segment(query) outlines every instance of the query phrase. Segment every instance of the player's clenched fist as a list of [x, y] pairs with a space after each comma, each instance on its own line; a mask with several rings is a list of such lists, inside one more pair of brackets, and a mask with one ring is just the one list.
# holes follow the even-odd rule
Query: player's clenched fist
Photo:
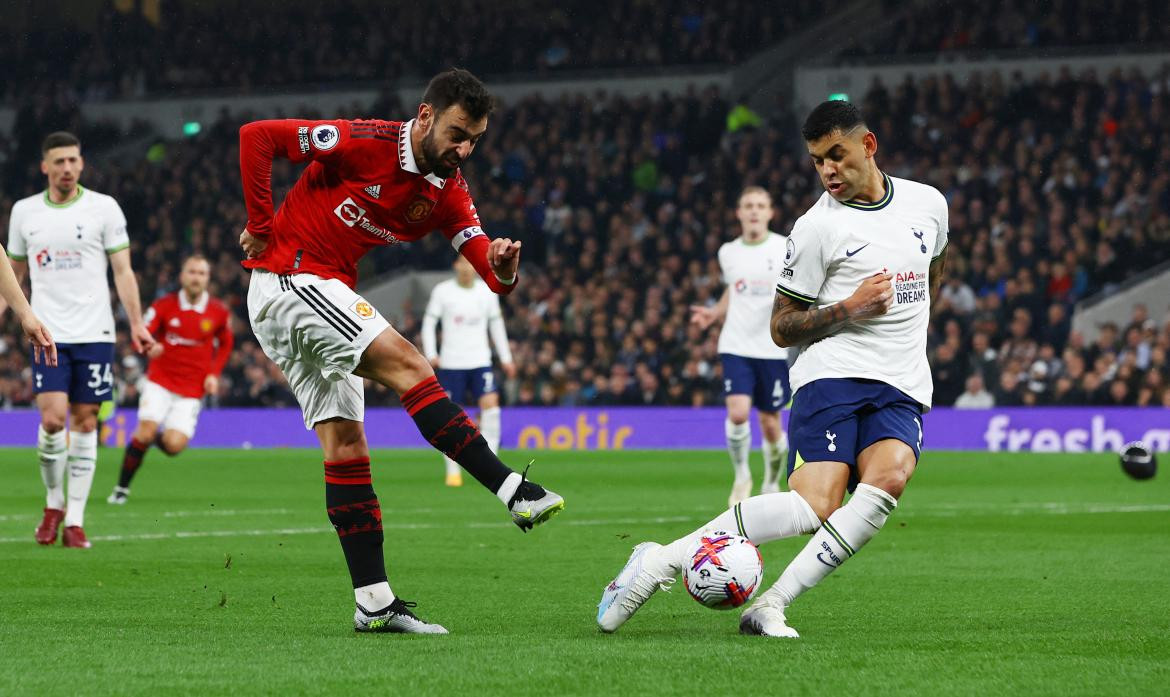
[[496, 276], [503, 281], [511, 281], [516, 276], [520, 255], [521, 241], [513, 241], [508, 238], [499, 238], [491, 240], [488, 250], [488, 260], [491, 267]]
[[240, 236], [239, 241], [247, 259], [251, 259], [259, 257], [263, 252], [268, 244], [266, 239], [254, 236], [245, 228]]
[[847, 299], [843, 303], [851, 319], [857, 320], [877, 317], [885, 314], [891, 306], [893, 298], [892, 275], [884, 272], [870, 277], [861, 283], [856, 291]]

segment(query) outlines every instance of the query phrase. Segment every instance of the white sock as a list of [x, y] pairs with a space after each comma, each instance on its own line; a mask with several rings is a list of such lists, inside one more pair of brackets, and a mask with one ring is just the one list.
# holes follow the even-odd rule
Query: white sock
[[38, 436], [37, 451], [40, 462], [42, 479], [46, 488], [46, 508], [63, 510], [65, 506], [64, 471], [66, 462], [66, 434], [64, 430], [49, 434], [42, 425], [38, 425]]
[[445, 455], [444, 455], [443, 459], [445, 463], [446, 473], [448, 476], [461, 474], [461, 468], [459, 464]]
[[821, 522], [809, 504], [795, 491], [790, 491], [756, 496], [746, 499], [689, 534], [666, 546], [666, 558], [677, 573], [681, 571], [687, 551], [697, 538], [706, 531], [723, 530], [744, 536], [757, 545], [798, 535], [813, 533], [821, 526]]
[[779, 485], [779, 478], [785, 467], [786, 450], [783, 446], [783, 435], [781, 441], [771, 442], [765, 438], [761, 443], [764, 462], [764, 471], [763, 488], [772, 487], [776, 489]]
[[497, 498], [507, 507], [511, 499], [515, 494], [522, 480], [521, 474], [513, 471], [507, 478], [496, 493]]
[[725, 421], [725, 431], [727, 447], [735, 473], [735, 479], [739, 481], [751, 479], [749, 460], [751, 441], [751, 430], [750, 423], [734, 424], [728, 417]]
[[492, 452], [498, 454], [501, 435], [501, 410], [498, 406], [481, 410], [479, 421], [479, 428], [481, 433], [487, 442]]
[[66, 509], [65, 522], [66, 527], [83, 525], [85, 509], [92, 484], [96, 467], [97, 445], [97, 431], [85, 433], [70, 430], [68, 454], [68, 505]]
[[858, 485], [853, 495], [847, 503], [832, 514], [782, 573], [779, 579], [764, 595], [771, 596], [787, 607], [801, 594], [814, 586], [858, 551], [877, 534], [897, 505], [897, 499], [882, 490], [864, 483]]
[[358, 604], [371, 613], [376, 613], [384, 609], [394, 601], [395, 596], [386, 580], [354, 589], [355, 599]]

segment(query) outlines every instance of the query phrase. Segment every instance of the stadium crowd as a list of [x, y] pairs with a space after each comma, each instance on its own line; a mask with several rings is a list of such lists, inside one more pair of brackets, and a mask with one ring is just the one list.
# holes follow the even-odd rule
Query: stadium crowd
[[[643, 69], [683, 65], [730, 65], [798, 31], [828, 11], [826, 5], [809, 0], [766, 3], [736, 0], [715, 3], [692, 0], [677, 4], [637, 0], [531, 0], [511, 4], [482, 0], [440, 0], [428, 3], [387, 3], [370, 0], [271, 3], [261, 21], [240, 21], [258, 12], [256, 2], [234, 1], [210, 3], [167, 2], [155, 22], [140, 13], [119, 11], [108, 1], [90, 30], [66, 21], [43, 22], [26, 32], [14, 25], [0, 46], [0, 63], [26, 66], [0, 87], [0, 94], [9, 102], [50, 81], [76, 86], [82, 99], [143, 96], [212, 89], [243, 93], [289, 85], [385, 82], [391, 79], [422, 79], [453, 64], [487, 77], [519, 73], [559, 74], [602, 69]], [[255, 51], [257, 46], [296, 46], [296, 50]], [[70, 48], [71, 60], [61, 61], [62, 46]]]
[[[889, 173], [935, 184], [950, 200], [952, 232], [947, 283], [938, 304], [930, 342], [938, 404], [1170, 404], [1170, 318], [1167, 307], [1136, 308], [1129, 324], [1106, 329], [1089, 343], [1069, 329], [1072, 305], [1170, 258], [1170, 74], [1057, 75], [1028, 82], [990, 74], [960, 86], [947, 77], [870, 88], [863, 105], [880, 142], [879, 163]], [[723, 288], [715, 257], [719, 246], [738, 234], [733, 213], [737, 192], [747, 184], [762, 184], [775, 196], [776, 230], [784, 233], [822, 192], [800, 147], [794, 116], [777, 112], [754, 128], [727, 129], [728, 102], [712, 90], [675, 97], [526, 99], [499, 110], [491, 131], [465, 169], [487, 231], [524, 240], [523, 281], [504, 306], [519, 376], [505, 385], [505, 404], [619, 405], [656, 404], [707, 405], [723, 402], [715, 330], [703, 332], [688, 324], [688, 305], [715, 302]], [[263, 357], [247, 328], [243, 303], [247, 277], [238, 263], [237, 235], [245, 220], [236, 164], [235, 130], [247, 115], [227, 115], [194, 139], [158, 144], [134, 164], [122, 168], [93, 156], [84, 182], [119, 199], [130, 222], [135, 263], [147, 299], [174, 288], [177, 265], [186, 251], [202, 251], [213, 259], [213, 291], [236, 312], [238, 340], [216, 400], [223, 405], [294, 405], [277, 368]], [[423, 243], [380, 249], [362, 269], [367, 276], [400, 268], [448, 268], [451, 248], [435, 236]], [[0, 398], [6, 406], [30, 403], [27, 355], [7, 318], [0, 361]], [[14, 199], [44, 188], [38, 172], [30, 168], [22, 186], [1, 203], [6, 216]], [[141, 363], [123, 349], [123, 401], [134, 401], [133, 376]], [[273, 173], [278, 193], [295, 179], [296, 168], [279, 162]], [[418, 318], [407, 309], [397, 329], [418, 341]], [[385, 100], [371, 112], [391, 117], [408, 112]], [[371, 404], [392, 404], [395, 396], [371, 390]]]
[[966, 52], [1007, 51], [1019, 50], [1130, 46], [1147, 50], [1170, 43], [1170, 5], [1160, 0], [1046, 0], [1022, 3], [1009, 0], [988, 0], [984, 2], [928, 2], [911, 4], [895, 0], [887, 0], [885, 10], [898, 18], [878, 31], [857, 35], [838, 57], [842, 63], [877, 57], [889, 59], [918, 54], [945, 56]]

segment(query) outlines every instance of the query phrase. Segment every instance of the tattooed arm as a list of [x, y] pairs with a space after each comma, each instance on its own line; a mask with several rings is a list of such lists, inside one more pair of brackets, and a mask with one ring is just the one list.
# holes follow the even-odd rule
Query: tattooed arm
[[772, 339], [778, 346], [785, 347], [809, 343], [833, 334], [853, 322], [882, 315], [889, 309], [893, 297], [890, 273], [876, 274], [862, 282], [854, 294], [842, 302], [821, 308], [811, 309], [811, 304], [777, 292], [770, 323]]
[[931, 315], [935, 312], [940, 295], [941, 286], [945, 271], [948, 247], [944, 247], [941, 253], [932, 259], [929, 266], [929, 270], [928, 279], [930, 291]]

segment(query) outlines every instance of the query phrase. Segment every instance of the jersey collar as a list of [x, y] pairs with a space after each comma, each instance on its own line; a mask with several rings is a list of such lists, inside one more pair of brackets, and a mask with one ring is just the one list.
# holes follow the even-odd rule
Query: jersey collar
[[[401, 169], [414, 174], [421, 174], [413, 150], [411, 139], [411, 131], [415, 118], [406, 123], [402, 130], [402, 135], [399, 139], [399, 161]], [[431, 184], [441, 189], [445, 186], [445, 179], [440, 178], [433, 173], [428, 173], [424, 178]]]
[[884, 171], [882, 174], [885, 191], [885, 195], [879, 200], [875, 202], [864, 202], [852, 200], [839, 202], [843, 205], [854, 209], [871, 211], [874, 210], [879, 210], [887, 206], [892, 200], [894, 189], [892, 181]]
[[52, 201], [47, 188], [44, 193], [44, 201], [50, 208], [66, 208], [71, 206], [81, 198], [85, 191], [84, 187], [78, 183], [76, 194], [68, 200], [62, 203], [57, 203]]
[[195, 312], [202, 313], [206, 310], [209, 300], [209, 291], [204, 291], [197, 302], [193, 304], [189, 303], [185, 291], [180, 289], [178, 296], [180, 310], [185, 311], [195, 310]]

